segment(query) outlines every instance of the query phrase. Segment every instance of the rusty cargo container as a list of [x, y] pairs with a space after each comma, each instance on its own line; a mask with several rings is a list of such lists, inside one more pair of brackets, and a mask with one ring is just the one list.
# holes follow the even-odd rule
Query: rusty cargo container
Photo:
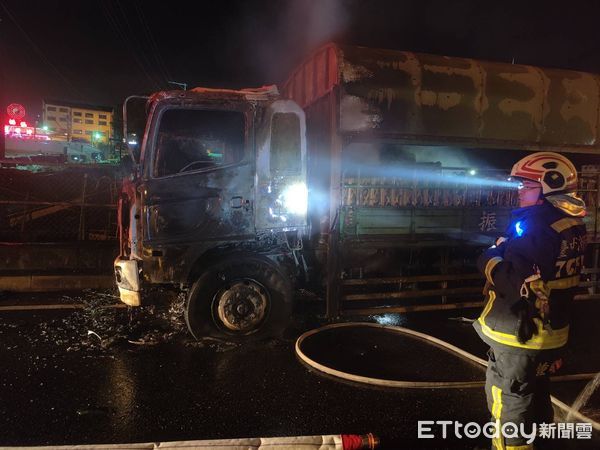
[[588, 275], [595, 280], [598, 257], [597, 191], [600, 148], [599, 136], [600, 76], [581, 72], [362, 47], [328, 44], [319, 49], [293, 72], [283, 86], [283, 95], [297, 102], [306, 112], [308, 164], [310, 244], [319, 273], [326, 276], [328, 315], [365, 314], [479, 305], [481, 283], [473, 265], [477, 253], [507, 226], [511, 209], [516, 205], [516, 192], [499, 181], [505, 179], [513, 163], [529, 152], [542, 150], [568, 153], [580, 172], [580, 192], [588, 205], [587, 225], [592, 245], [588, 259]]

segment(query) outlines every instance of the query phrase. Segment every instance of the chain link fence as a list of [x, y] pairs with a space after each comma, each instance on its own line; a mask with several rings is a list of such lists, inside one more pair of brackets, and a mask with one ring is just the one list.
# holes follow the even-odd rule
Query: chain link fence
[[117, 166], [95, 166], [93, 167], [73, 167], [36, 172], [7, 168], [0, 169], [0, 242], [62, 242], [85, 241], [117, 241], [117, 203], [122, 175]]

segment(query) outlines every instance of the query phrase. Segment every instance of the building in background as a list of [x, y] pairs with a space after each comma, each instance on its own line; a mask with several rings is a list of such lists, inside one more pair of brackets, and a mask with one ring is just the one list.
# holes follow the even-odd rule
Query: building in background
[[113, 108], [98, 105], [82, 104], [58, 100], [43, 100], [43, 126], [48, 127], [49, 134], [53, 140], [58, 140], [88, 142], [94, 145], [105, 144], [109, 144], [113, 136]]
[[39, 114], [34, 126], [26, 120], [26, 108], [20, 103], [11, 103], [6, 108], [6, 117], [2, 107], [0, 111], [3, 125], [3, 131], [0, 135], [4, 144], [3, 149], [0, 153], [0, 162], [23, 167], [41, 164], [47, 164], [51, 165], [69, 163], [81, 164], [106, 162], [106, 146], [98, 141], [94, 146], [85, 141], [66, 140], [63, 134], [56, 135], [61, 139], [52, 139], [48, 132], [48, 126], [44, 125], [40, 127]]

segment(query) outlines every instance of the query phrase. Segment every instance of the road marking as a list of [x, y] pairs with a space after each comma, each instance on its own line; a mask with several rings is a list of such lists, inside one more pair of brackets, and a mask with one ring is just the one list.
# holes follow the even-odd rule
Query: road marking
[[[5, 311], [17, 311], [40, 310], [50, 310], [73, 309], [85, 309], [91, 306], [80, 303], [76, 304], [57, 304], [35, 305], [16, 305], [0, 306], [0, 312]], [[128, 306], [124, 304], [112, 304], [99, 306], [97, 307], [103, 309], [116, 308], [120, 309], [123, 308], [127, 308]]]

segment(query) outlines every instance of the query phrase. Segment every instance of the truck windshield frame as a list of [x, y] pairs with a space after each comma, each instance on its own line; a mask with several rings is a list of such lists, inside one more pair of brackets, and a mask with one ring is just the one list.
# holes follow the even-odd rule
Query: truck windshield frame
[[[201, 105], [184, 106], [173, 104], [167, 104], [156, 107], [153, 119], [152, 133], [148, 140], [148, 147], [145, 152], [150, 158], [146, 158], [145, 171], [148, 178], [157, 179], [169, 178], [202, 172], [210, 172], [248, 163], [249, 159], [249, 130], [247, 125], [251, 122], [248, 117], [248, 112], [247, 108], [223, 107], [219, 105]], [[161, 131], [165, 116], [173, 112], [185, 112], [196, 112], [200, 115], [204, 113], [214, 113], [222, 119], [229, 115], [235, 119], [239, 119], [236, 131], [240, 133], [236, 138], [232, 138], [223, 133], [218, 136], [199, 135], [193, 136], [178, 135], [174, 136], [176, 146], [182, 145], [188, 149], [203, 147], [203, 151], [206, 161], [190, 161], [177, 170], [161, 172], [159, 165], [161, 161], [160, 147]], [[224, 149], [235, 140], [237, 147], [229, 150], [234, 154], [226, 155], [222, 152], [207, 147], [217, 147]], [[213, 119], [213, 124], [220, 121]], [[211, 129], [209, 124], [205, 129]], [[214, 157], [214, 162], [209, 158]]]

